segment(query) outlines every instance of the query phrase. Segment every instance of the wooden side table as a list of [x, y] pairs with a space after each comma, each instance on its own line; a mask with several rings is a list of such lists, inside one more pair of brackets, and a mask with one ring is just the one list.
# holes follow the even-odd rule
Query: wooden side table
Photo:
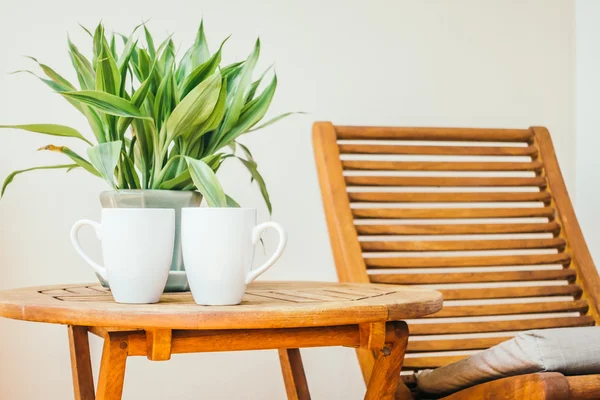
[[[278, 349], [288, 398], [306, 400], [310, 397], [299, 351], [301, 347], [344, 346], [374, 351], [377, 357], [374, 368], [364, 376], [368, 383], [365, 399], [394, 399], [408, 338], [408, 327], [401, 319], [414, 318], [440, 311], [443, 297], [436, 291], [384, 285], [306, 282], [258, 282], [249, 286], [242, 304], [238, 306], [197, 306], [189, 293], [169, 293], [162, 296], [160, 303], [151, 305], [127, 305], [115, 303], [109, 291], [96, 284], [55, 286], [17, 289], [0, 292], [0, 316], [21, 320], [68, 325], [75, 400], [121, 400], [127, 356], [147, 356], [151, 361], [170, 360], [171, 354], [220, 351]], [[94, 392], [88, 337], [88, 331], [105, 339], [104, 343], [97, 392]]]

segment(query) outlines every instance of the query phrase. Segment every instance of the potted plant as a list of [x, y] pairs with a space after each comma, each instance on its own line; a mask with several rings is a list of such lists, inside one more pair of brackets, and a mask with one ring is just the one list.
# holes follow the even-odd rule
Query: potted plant
[[286, 113], [259, 125], [268, 110], [277, 86], [276, 74], [267, 82], [265, 70], [258, 79], [252, 80], [260, 49], [260, 40], [245, 60], [222, 66], [221, 57], [226, 38], [215, 53], [210, 55], [202, 22], [193, 45], [177, 58], [175, 44], [170, 36], [157, 44], [145, 24], [138, 25], [130, 35], [115, 34], [107, 35], [101, 22], [93, 32], [83, 27], [89, 36], [93, 47], [92, 58], [88, 58], [69, 40], [69, 55], [77, 76], [78, 85], [70, 82], [50, 67], [30, 57], [42, 69], [45, 78], [30, 72], [72, 105], [88, 120], [93, 139], [70, 127], [54, 124], [4, 125], [0, 127], [17, 129], [65, 138], [82, 140], [88, 144], [87, 155], [78, 154], [67, 146], [50, 144], [39, 149], [61, 153], [70, 163], [29, 168], [12, 172], [2, 185], [1, 196], [17, 174], [40, 169], [67, 169], [81, 168], [107, 182], [113, 190], [100, 193], [101, 205], [106, 208], [123, 207], [173, 208], [176, 212], [176, 242], [167, 291], [187, 290], [188, 286], [184, 271], [180, 242], [180, 216], [182, 206], [199, 206], [203, 196], [209, 206], [224, 207], [238, 206], [234, 200], [225, 194], [215, 175], [222, 163], [229, 158], [237, 159], [245, 166], [258, 185], [270, 213], [271, 205], [266, 185], [248, 148], [237, 141], [240, 136], [275, 122], [290, 114]]

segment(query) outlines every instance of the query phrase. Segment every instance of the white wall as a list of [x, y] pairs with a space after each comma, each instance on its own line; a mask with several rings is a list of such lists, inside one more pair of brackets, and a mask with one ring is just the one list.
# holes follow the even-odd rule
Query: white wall
[[[263, 41], [262, 67], [275, 62], [281, 84], [271, 114], [289, 110], [311, 111], [311, 115], [292, 118], [246, 138], [245, 142], [251, 146], [268, 183], [274, 205], [274, 217], [289, 229], [289, 246], [281, 262], [264, 277], [274, 279], [335, 280], [335, 276], [317, 184], [310, 141], [311, 121], [326, 120], [347, 124], [520, 127], [536, 124], [549, 126], [569, 185], [574, 181], [574, 146], [572, 109], [574, 5], [564, 0], [350, 1], [314, 0], [292, 1], [119, 1], [87, 2], [71, 0], [37, 1], [1, 0], [0, 9], [0, 123], [43, 122], [62, 123], [86, 130], [84, 122], [70, 106], [29, 76], [3, 73], [31, 66], [21, 55], [34, 55], [72, 78], [66, 54], [66, 31], [82, 48], [86, 38], [76, 24], [93, 25], [102, 18], [108, 27], [125, 32], [143, 19], [152, 18], [150, 25], [157, 32], [176, 32], [175, 39], [189, 44], [201, 16], [205, 16], [208, 36], [215, 46], [227, 34], [234, 33], [224, 52], [229, 60], [246, 56], [257, 34]], [[0, 289], [45, 284], [92, 281], [93, 275], [71, 248], [67, 233], [75, 219], [99, 216], [98, 192], [105, 188], [102, 182], [76, 170], [68, 175], [60, 172], [37, 173], [17, 178], [0, 204]], [[285, 397], [275, 351], [177, 356], [167, 363], [153, 363], [141, 358], [129, 360], [124, 399], [279, 399]], [[71, 394], [66, 328], [0, 320], [0, 399], [67, 399]], [[353, 351], [346, 349], [312, 349], [303, 352], [314, 399], [360, 399], [364, 389]], [[4, 131], [0, 175], [31, 165], [56, 162], [58, 155], [36, 153], [36, 148], [49, 143], [69, 143], [13, 131]], [[220, 173], [223, 182], [243, 205], [260, 207], [262, 220], [267, 217], [256, 189], [250, 187], [246, 173], [234, 163]], [[99, 342], [93, 341], [94, 361], [98, 362]], [[90, 233], [86, 247], [99, 250]], [[272, 235], [266, 243], [272, 249], [276, 238]]]
[[575, 203], [577, 215], [592, 255], [596, 261], [600, 263], [600, 231], [596, 222], [600, 219], [600, 210], [597, 199], [600, 194], [598, 183], [600, 179], [600, 160], [598, 156], [598, 149], [600, 145], [600, 114], [597, 109], [600, 102], [600, 27], [598, 23], [600, 19], [600, 2], [592, 0], [577, 0], [576, 5], [576, 127], [577, 134], [576, 149], [576, 190]]

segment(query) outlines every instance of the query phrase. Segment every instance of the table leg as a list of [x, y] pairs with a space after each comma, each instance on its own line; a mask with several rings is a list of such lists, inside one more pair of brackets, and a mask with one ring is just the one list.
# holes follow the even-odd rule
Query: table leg
[[[408, 328], [405, 322], [391, 322], [386, 325], [391, 329], [390, 335], [386, 335], [386, 342], [383, 349], [379, 350], [376, 359], [367, 388], [365, 400], [392, 400], [396, 398], [396, 393], [400, 377], [400, 372], [402, 367], [408, 340]], [[401, 391], [400, 395], [405, 394]]]
[[310, 400], [310, 395], [299, 349], [294, 348], [292, 349], [279, 349], [279, 356], [288, 400]]
[[94, 386], [93, 379], [88, 334], [88, 328], [80, 326], [68, 326], [70, 349], [71, 365], [73, 378], [74, 394], [75, 400], [95, 400]]
[[97, 394], [96, 400], [121, 400], [122, 396], [125, 372], [126, 364], [126, 360], [128, 356], [128, 333], [124, 332], [109, 332], [105, 338], [100, 369]]

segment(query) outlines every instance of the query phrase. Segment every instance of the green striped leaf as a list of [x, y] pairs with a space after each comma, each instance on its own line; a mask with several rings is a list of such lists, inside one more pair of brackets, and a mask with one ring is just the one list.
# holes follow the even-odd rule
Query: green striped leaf
[[152, 118], [142, 115], [141, 111], [127, 100], [111, 94], [99, 91], [87, 90], [88, 91], [61, 92], [60, 94], [66, 97], [94, 107], [100, 111], [111, 115], [125, 117], [144, 119], [152, 121]]
[[154, 44], [154, 41], [151, 34], [148, 30], [145, 24], [143, 26], [146, 42], [148, 49], [149, 55], [153, 60], [156, 56], [156, 52]]
[[187, 77], [181, 86], [181, 98], [185, 97], [190, 91], [209, 76], [213, 74], [217, 68], [221, 61], [221, 54], [223, 46], [229, 38], [228, 36], [222, 43], [218, 50], [210, 59], [199, 66], [193, 71]]
[[239, 157], [236, 157], [247, 169], [250, 173], [252, 177], [257, 183], [259, 187], [262, 196], [269, 212], [269, 214], [272, 214], [272, 206], [266, 184], [262, 176], [258, 170], [255, 162], [251, 162], [243, 159]]
[[96, 170], [92, 164], [67, 147], [63, 146], [47, 145], [37, 150], [41, 151], [43, 150], [48, 151], [52, 151], [62, 153], [67, 156], [77, 164], [89, 172], [96, 176], [101, 177], [100, 173]]
[[100, 174], [104, 180], [110, 184], [113, 189], [117, 187], [115, 180], [115, 170], [121, 154], [122, 141], [115, 141], [111, 142], [103, 143], [88, 149], [87, 151], [90, 162]]
[[219, 130], [220, 135], [225, 134], [235, 125], [240, 117], [252, 80], [252, 76], [260, 51], [260, 40], [257, 40], [253, 51], [244, 63], [238, 76], [232, 84], [230, 94], [226, 102], [227, 108], [223, 122]]
[[23, 125], [0, 125], [0, 128], [7, 128], [18, 129], [38, 133], [62, 137], [71, 137], [80, 139], [91, 145], [93, 144], [83, 136], [80, 132], [73, 128], [67, 126], [54, 124], [27, 124]]
[[32, 171], [37, 170], [62, 169], [67, 169], [67, 172], [78, 166], [77, 164], [66, 164], [62, 165], [40, 166], [19, 170], [14, 171], [7, 176], [4, 181], [2, 187], [0, 194], [2, 198], [8, 185], [13, 182], [14, 178], [18, 175], [23, 173]]
[[166, 126], [167, 138], [166, 142], [169, 143], [174, 139], [181, 136], [187, 137], [201, 124], [208, 119], [214, 109], [219, 97], [221, 86], [221, 74], [215, 73], [192, 90], [177, 106], [173, 111], [167, 121]]
[[256, 98], [243, 107], [242, 113], [236, 125], [224, 135], [220, 137], [220, 140], [214, 149], [216, 150], [227, 145], [236, 139], [241, 134], [246, 132], [262, 119], [266, 113], [269, 107], [275, 92], [277, 84], [277, 78], [276, 75], [266, 89]]
[[159, 187], [160, 190], [182, 190], [188, 186], [193, 183], [190, 173], [189, 169], [186, 169], [180, 174], [176, 177], [170, 180], [168, 180], [160, 184]]
[[223, 81], [217, 102], [212, 112], [208, 118], [196, 128], [191, 137], [189, 142], [193, 143], [202, 138], [203, 135], [209, 132], [213, 131], [218, 128], [219, 125], [222, 120], [226, 110], [225, 105], [226, 97], [227, 93], [226, 88], [226, 83]]
[[76, 46], [68, 38], [69, 50], [69, 54], [74, 68], [77, 74], [78, 79], [80, 86], [82, 90], [90, 90], [95, 88], [95, 73], [91, 64], [87, 58], [81, 54]]
[[75, 88], [70, 82], [55, 71], [50, 67], [44, 64], [39, 62], [35, 57], [25, 56], [37, 63], [47, 77], [51, 79], [51, 80], [67, 90], [75, 90]]
[[240, 208], [239, 202], [238, 204], [234, 199], [227, 195], [226, 194], [226, 198], [227, 206], [231, 208]]
[[121, 82], [121, 75], [119, 69], [107, 44], [103, 44], [96, 66], [96, 78], [95, 87], [97, 91], [101, 91], [115, 95], [120, 94]]
[[227, 200], [224, 191], [211, 168], [203, 161], [185, 157], [189, 168], [190, 175], [197, 189], [203, 196], [206, 200], [209, 207], [227, 207]]
[[308, 114], [304, 112], [287, 112], [273, 118], [262, 124], [256, 127], [246, 131], [246, 133], [253, 132], [262, 129], [279, 121], [289, 116], [297, 114]]

